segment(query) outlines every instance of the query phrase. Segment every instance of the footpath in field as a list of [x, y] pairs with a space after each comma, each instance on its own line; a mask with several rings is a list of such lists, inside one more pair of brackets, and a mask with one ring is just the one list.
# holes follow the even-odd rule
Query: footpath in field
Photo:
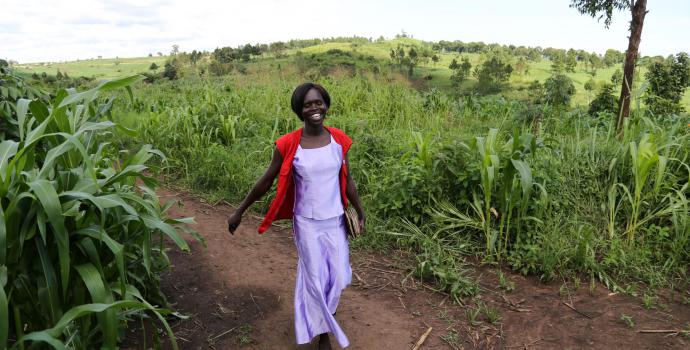
[[[500, 291], [496, 270], [478, 267], [482, 289], [478, 297], [466, 300], [460, 305], [409, 275], [409, 258], [402, 253], [392, 253], [384, 256], [354, 251], [351, 258], [354, 273], [353, 284], [343, 294], [337, 318], [351, 341], [351, 349], [411, 349], [423, 339], [422, 349], [656, 349], [690, 349], [690, 338], [679, 331], [690, 326], [690, 307], [681, 303], [681, 296], [657, 300], [653, 308], [646, 310], [639, 299], [612, 293], [600, 285], [593, 289], [585, 283], [578, 288], [565, 288], [560, 283], [542, 284], [535, 279], [506, 273], [507, 281], [515, 283], [513, 292]], [[290, 230], [273, 227], [264, 236], [256, 233], [258, 220], [247, 215], [234, 237], [227, 233], [225, 220], [231, 209], [224, 205], [213, 206], [187, 194], [160, 190], [162, 200], [180, 200], [181, 206], [172, 207], [170, 214], [175, 217], [194, 216], [198, 224], [193, 227], [207, 239], [207, 248], [192, 242], [192, 253], [170, 250], [173, 268], [163, 276], [163, 290], [174, 307], [191, 318], [171, 323], [181, 349], [295, 349], [293, 326], [293, 292], [297, 258]], [[130, 332], [124, 348], [143, 349], [144, 339]], [[314, 345], [298, 349], [314, 349]]]

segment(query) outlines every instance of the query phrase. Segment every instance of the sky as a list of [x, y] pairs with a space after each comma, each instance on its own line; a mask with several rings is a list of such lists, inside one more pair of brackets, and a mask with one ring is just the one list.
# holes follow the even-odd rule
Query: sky
[[[571, 0], [426, 0], [422, 1], [394, 0], [233, 0], [219, 1], [197, 0], [104, 0], [100, 1], [78, 0], [0, 0], [0, 58], [15, 60], [21, 63], [116, 57], [140, 57], [159, 52], [170, 53], [173, 44], [179, 45], [181, 51], [212, 50], [218, 47], [289, 40], [340, 36], [383, 37], [390, 39], [403, 31], [415, 38], [427, 41], [454, 40], [533, 46], [582, 49], [602, 53], [609, 48], [626, 51], [630, 12], [615, 13], [610, 28], [606, 29], [602, 21], [580, 14], [569, 6]], [[667, 55], [690, 50], [690, 0], [650, 0], [647, 6], [649, 12], [645, 19], [640, 48], [641, 55]]]

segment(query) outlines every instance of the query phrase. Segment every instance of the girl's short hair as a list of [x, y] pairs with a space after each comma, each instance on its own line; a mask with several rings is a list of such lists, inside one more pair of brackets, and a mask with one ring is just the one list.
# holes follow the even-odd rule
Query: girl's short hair
[[330, 107], [330, 96], [326, 89], [322, 86], [314, 83], [309, 82], [300, 85], [296, 87], [292, 94], [291, 103], [291, 107], [293, 111], [298, 117], [301, 120], [303, 120], [302, 109], [305, 97], [309, 90], [314, 89], [318, 91], [321, 95], [325, 103], [327, 108]]

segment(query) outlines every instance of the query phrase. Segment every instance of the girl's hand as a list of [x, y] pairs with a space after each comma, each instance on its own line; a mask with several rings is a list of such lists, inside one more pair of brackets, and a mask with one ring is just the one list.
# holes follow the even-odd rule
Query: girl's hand
[[365, 231], [365, 226], [366, 218], [364, 214], [363, 213], [358, 215], [359, 220], [358, 218], [359, 230], [360, 234], [363, 234]]
[[227, 220], [228, 226], [228, 231], [232, 234], [234, 235], [234, 233], [241, 221], [241, 217], [242, 215], [236, 211], [231, 214]]

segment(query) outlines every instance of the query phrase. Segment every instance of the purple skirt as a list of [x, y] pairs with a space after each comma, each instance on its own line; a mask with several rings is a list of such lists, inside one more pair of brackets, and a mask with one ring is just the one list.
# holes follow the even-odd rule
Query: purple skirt
[[315, 220], [295, 215], [293, 222], [294, 237], [299, 257], [297, 271], [294, 303], [296, 340], [298, 344], [307, 344], [316, 336], [323, 333], [332, 333], [342, 348], [348, 347], [349, 341], [333, 316], [336, 311], [342, 290], [351, 283], [352, 274], [349, 259], [349, 249], [346, 232], [344, 218], [340, 216], [324, 220]]

